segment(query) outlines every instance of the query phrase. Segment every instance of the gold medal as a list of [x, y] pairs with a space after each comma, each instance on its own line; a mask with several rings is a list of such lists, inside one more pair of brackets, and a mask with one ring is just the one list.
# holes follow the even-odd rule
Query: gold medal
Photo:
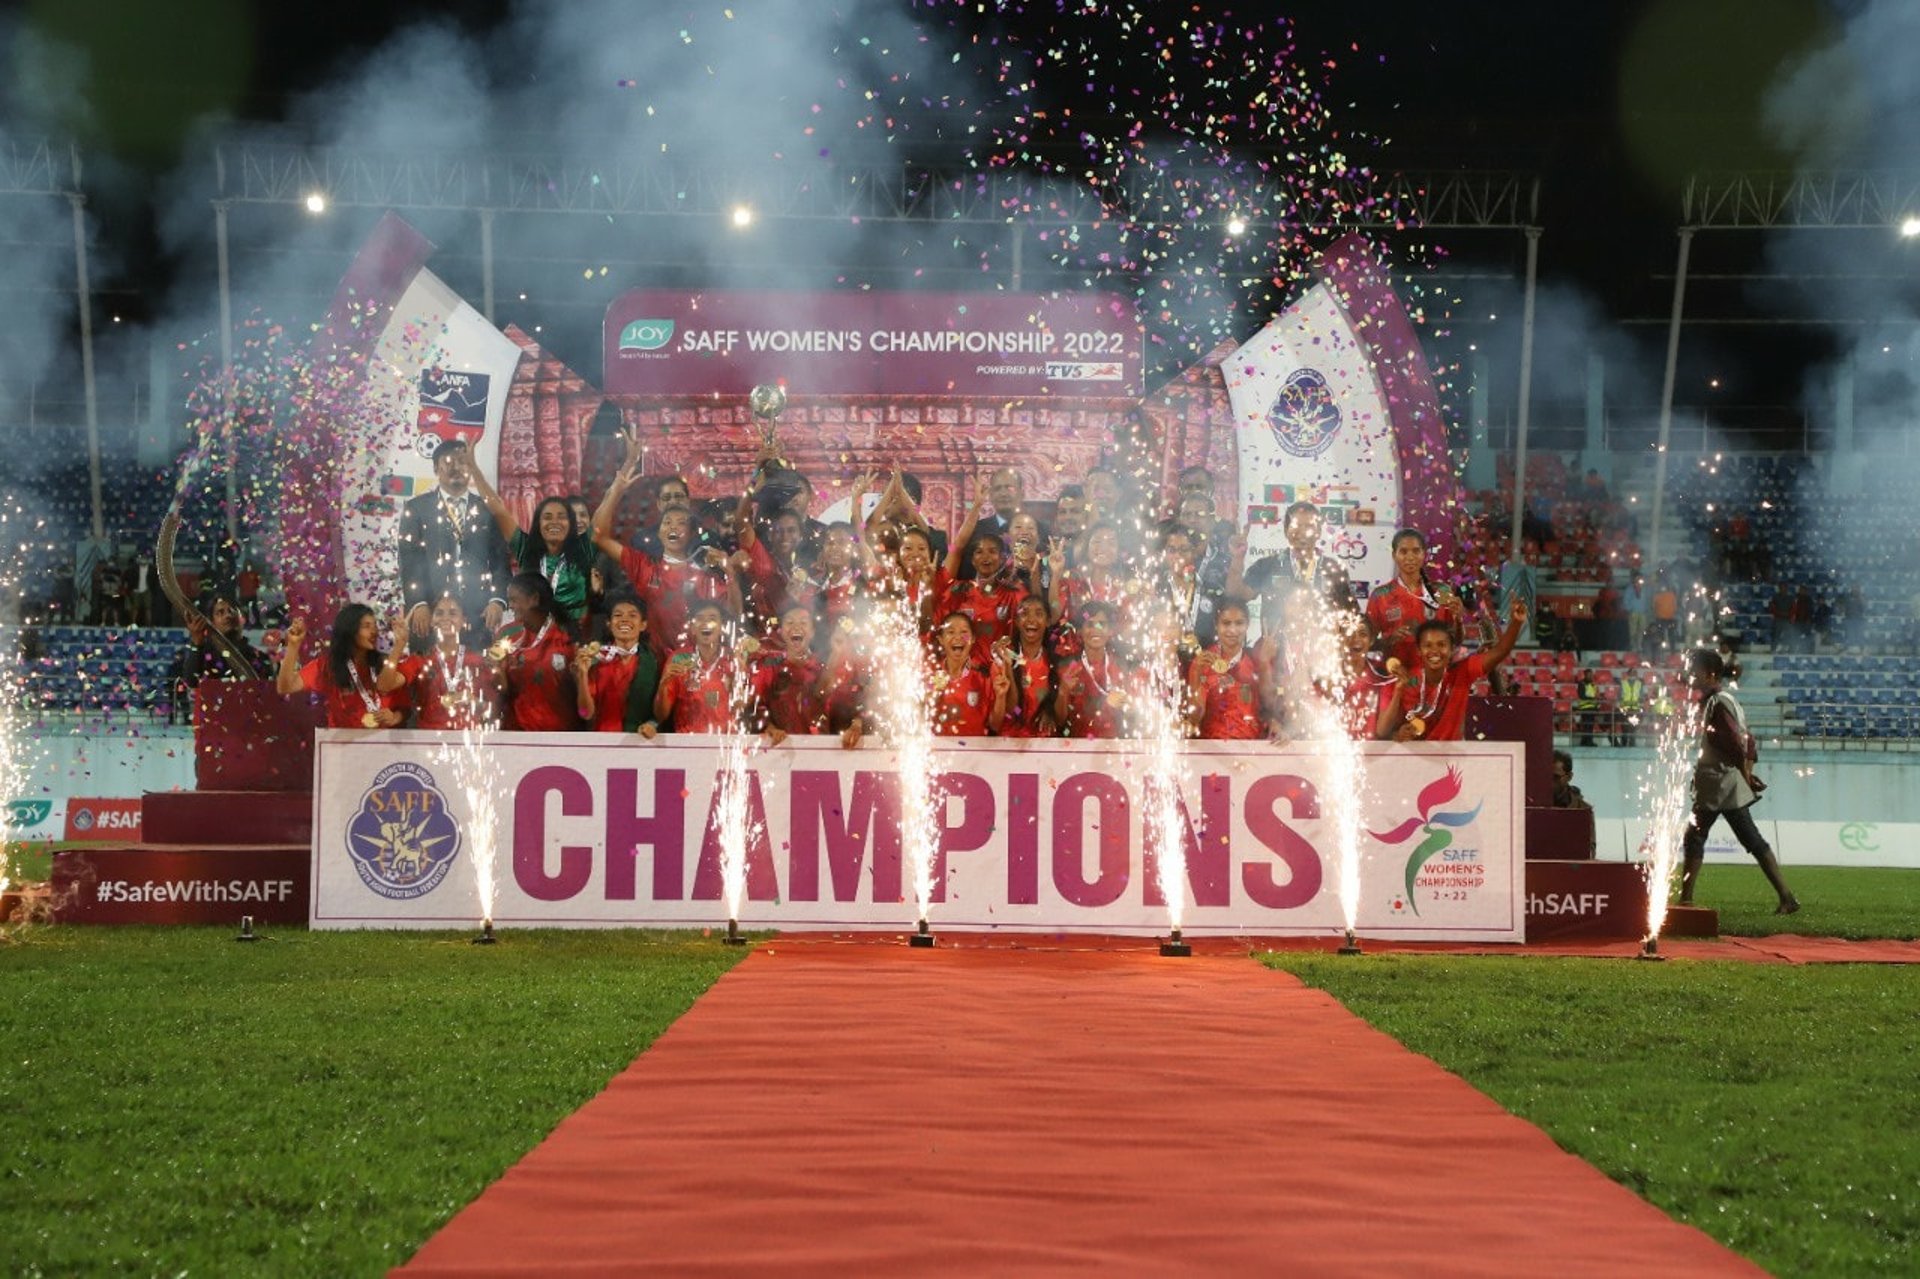
[[944, 670], [934, 672], [930, 682], [932, 687], [936, 690], [944, 690], [950, 682], [950, 674]]
[[1423, 737], [1426, 731], [1427, 725], [1426, 720], [1418, 716], [1412, 716], [1406, 721], [1416, 737]]
[[1230, 663], [1223, 657], [1215, 657], [1211, 663], [1213, 671], [1217, 674], [1225, 674], [1230, 668]]
[[378, 727], [379, 722], [376, 713], [370, 711], [363, 715], [362, 722], [363, 726], [367, 728], [373, 728]]
[[854, 623], [852, 617], [842, 617], [837, 624], [837, 630], [843, 633], [851, 633], [854, 628]]
[[1105, 699], [1108, 705], [1117, 709], [1124, 707], [1128, 700], [1125, 691], [1116, 688], [1108, 692]]
[[487, 650], [487, 656], [496, 663], [505, 661], [512, 650], [511, 641], [501, 640], [491, 645]]
[[1199, 647], [1199, 639], [1196, 632], [1190, 630], [1183, 633], [1181, 640], [1181, 646], [1188, 649], [1195, 649]]
[[761, 646], [759, 640], [751, 636], [741, 638], [739, 645], [739, 652], [746, 657], [751, 657], [759, 652]]
[[582, 651], [590, 664], [598, 660], [603, 649], [602, 645], [596, 642], [591, 642], [581, 647]]
[[1389, 657], [1385, 664], [1385, 670], [1391, 676], [1399, 676], [1402, 672], [1404, 668], [1401, 660], [1396, 657]]

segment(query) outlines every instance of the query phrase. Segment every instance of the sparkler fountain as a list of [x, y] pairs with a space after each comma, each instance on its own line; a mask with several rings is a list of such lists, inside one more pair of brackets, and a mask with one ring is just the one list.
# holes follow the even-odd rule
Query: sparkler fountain
[[1286, 702], [1320, 750], [1326, 769], [1326, 785], [1320, 796], [1333, 832], [1337, 856], [1336, 889], [1344, 926], [1341, 955], [1359, 956], [1363, 952], [1356, 939], [1360, 895], [1361, 815], [1366, 784], [1363, 753], [1347, 722], [1346, 621], [1327, 606], [1325, 599], [1312, 591], [1300, 590], [1288, 597], [1283, 632], [1286, 666], [1282, 687]]
[[728, 689], [732, 712], [730, 729], [722, 735], [719, 779], [715, 805], [722, 893], [727, 915], [726, 945], [744, 945], [746, 940], [738, 927], [747, 889], [747, 852], [751, 841], [759, 836], [751, 808], [751, 764], [760, 740], [743, 718], [749, 702], [751, 685], [748, 663], [759, 643], [730, 624], [725, 639], [735, 655]]
[[931, 947], [936, 942], [929, 926], [937, 851], [936, 806], [942, 801], [932, 762], [933, 738], [926, 655], [911, 607], [902, 601], [885, 601], [869, 618], [874, 702], [886, 738], [896, 753], [902, 848], [914, 898], [916, 930], [909, 940], [912, 947]]
[[1699, 708], [1685, 695], [1660, 727], [1654, 753], [1639, 773], [1639, 797], [1648, 817], [1649, 827], [1640, 847], [1648, 890], [1648, 918], [1641, 959], [1661, 959], [1657, 942], [1668, 913], [1677, 853], [1691, 818], [1691, 776], [1699, 730]]
[[[30, 770], [30, 750], [22, 724], [13, 709], [22, 705], [25, 681], [18, 636], [10, 636], [0, 647], [0, 897], [10, 888], [12, 868], [6, 850], [10, 847], [15, 818], [13, 802], [22, 796]], [[18, 566], [25, 561], [29, 547], [21, 535], [25, 530], [25, 516], [11, 499], [0, 513], [0, 548], [7, 552], [0, 566], [0, 591], [13, 598], [18, 592]]]
[[[462, 726], [458, 737], [444, 739], [437, 750], [437, 761], [451, 770], [454, 786], [466, 809], [465, 840], [474, 869], [481, 930], [472, 944], [494, 944], [494, 909], [497, 897], [498, 817], [495, 801], [502, 780], [490, 740], [497, 727], [492, 699], [485, 694], [479, 671], [459, 655], [456, 636], [437, 636], [431, 675], [439, 681]], [[446, 650], [450, 643], [456, 656], [448, 662]]]
[[1184, 743], [1188, 735], [1187, 690], [1182, 680], [1177, 649], [1178, 629], [1170, 613], [1150, 617], [1146, 660], [1141, 664], [1145, 688], [1128, 704], [1133, 732], [1150, 744], [1142, 787], [1147, 802], [1142, 824], [1147, 846], [1155, 849], [1155, 883], [1167, 907], [1170, 934], [1158, 950], [1164, 957], [1189, 957], [1193, 951], [1183, 936], [1184, 910], [1187, 902], [1186, 821], [1181, 800], [1189, 785]]

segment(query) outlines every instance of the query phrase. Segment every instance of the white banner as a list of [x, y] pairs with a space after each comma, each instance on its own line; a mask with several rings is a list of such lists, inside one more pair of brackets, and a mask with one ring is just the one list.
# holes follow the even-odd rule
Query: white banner
[[373, 447], [350, 458], [346, 471], [342, 524], [349, 598], [396, 611], [399, 606], [397, 544], [399, 512], [406, 499], [434, 487], [432, 453], [444, 439], [465, 438], [482, 473], [497, 481], [501, 429], [513, 376], [523, 351], [430, 271], [421, 268], [400, 297], [367, 365], [366, 404], [375, 421], [362, 438]]
[[1282, 516], [1290, 503], [1309, 500], [1323, 511], [1327, 524], [1321, 550], [1337, 557], [1356, 583], [1378, 584], [1392, 577], [1390, 539], [1401, 510], [1400, 473], [1393, 420], [1368, 350], [1331, 291], [1322, 283], [1308, 290], [1261, 331], [1220, 362], [1237, 430], [1241, 516], [1250, 525], [1248, 563], [1286, 549]]
[[[695, 927], [725, 923], [713, 806], [720, 755], [713, 738], [500, 733], [489, 744], [497, 810], [492, 918], [500, 925]], [[1145, 743], [941, 741], [936, 750], [941, 858], [929, 919], [934, 928], [1164, 934], [1170, 917], [1156, 886], [1157, 851], [1143, 841]], [[1523, 941], [1521, 745], [1367, 743], [1357, 924], [1362, 935], [1414, 939]], [[480, 918], [471, 820], [436, 733], [325, 730], [317, 734], [311, 926], [320, 928], [468, 926]], [[794, 929], [907, 929], [917, 917], [901, 844], [895, 755], [871, 745], [847, 752], [832, 738], [798, 739], [751, 755], [751, 806], [764, 831], [749, 843], [743, 927]], [[1203, 742], [1186, 746], [1187, 896], [1183, 924], [1189, 934], [1336, 935], [1343, 923], [1324, 762], [1314, 746]]]

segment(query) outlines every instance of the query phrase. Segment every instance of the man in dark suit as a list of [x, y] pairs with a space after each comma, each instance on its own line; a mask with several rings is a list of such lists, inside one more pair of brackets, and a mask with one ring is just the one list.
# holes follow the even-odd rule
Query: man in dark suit
[[977, 523], [976, 532], [997, 535], [1004, 540], [1008, 538], [1012, 518], [1024, 510], [1025, 503], [1024, 482], [1019, 473], [1008, 467], [993, 471], [989, 478], [989, 498], [994, 513], [990, 516], [983, 516]]
[[444, 592], [459, 598], [470, 625], [482, 625], [489, 634], [498, 627], [504, 612], [504, 589], [511, 576], [508, 550], [495, 521], [480, 498], [470, 491], [472, 457], [465, 441], [450, 440], [441, 444], [432, 457], [438, 487], [409, 500], [402, 511], [399, 539], [399, 561], [403, 599], [414, 635], [427, 634], [433, 602]]
[[1325, 526], [1323, 514], [1309, 502], [1294, 502], [1284, 514], [1284, 530], [1289, 550], [1262, 559], [1245, 569], [1243, 577], [1246, 588], [1260, 600], [1262, 635], [1281, 634], [1284, 623], [1283, 613], [1288, 599], [1299, 589], [1317, 597], [1332, 615], [1356, 610], [1351, 583], [1345, 567], [1318, 548]]

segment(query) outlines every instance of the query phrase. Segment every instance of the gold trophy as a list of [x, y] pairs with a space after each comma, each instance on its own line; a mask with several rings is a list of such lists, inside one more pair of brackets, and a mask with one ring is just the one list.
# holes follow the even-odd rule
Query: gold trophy
[[775, 383], [755, 385], [750, 392], [748, 402], [750, 412], [760, 423], [760, 444], [763, 457], [784, 461], [776, 434], [777, 420], [787, 406], [788, 396], [784, 387]]

